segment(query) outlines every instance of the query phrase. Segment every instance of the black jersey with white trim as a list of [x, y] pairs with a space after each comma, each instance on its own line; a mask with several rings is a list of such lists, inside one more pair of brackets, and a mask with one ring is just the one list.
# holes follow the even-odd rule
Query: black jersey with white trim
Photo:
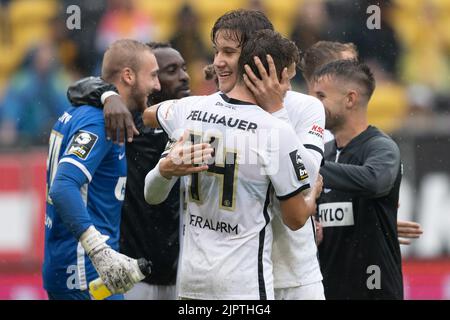
[[370, 126], [340, 151], [336, 162], [337, 151], [334, 140], [325, 145], [325, 164], [321, 169], [324, 181], [324, 190], [318, 202], [318, 216], [323, 226], [323, 240], [319, 247], [319, 258], [324, 279], [325, 294], [327, 299], [403, 299], [403, 288], [401, 264], [401, 256], [396, 227], [401, 175], [400, 152], [394, 141], [375, 127]]
[[146, 203], [143, 192], [146, 174], [156, 166], [168, 142], [167, 134], [160, 129], [154, 129], [143, 126], [142, 113], [137, 112], [133, 114], [135, 124], [140, 134], [134, 137], [133, 142], [126, 144], [126, 155], [128, 164], [127, 173], [127, 184], [122, 212], [120, 246], [120, 252], [134, 258], [146, 258], [152, 262], [152, 274], [143, 280], [149, 284], [162, 285], [175, 285], [179, 250], [179, 183], [175, 185], [164, 202], [158, 205], [150, 205]]

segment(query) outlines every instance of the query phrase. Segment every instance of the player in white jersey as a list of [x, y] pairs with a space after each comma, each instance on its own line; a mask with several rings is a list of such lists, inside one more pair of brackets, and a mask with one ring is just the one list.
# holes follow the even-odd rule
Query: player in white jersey
[[[273, 299], [271, 252], [272, 245], [270, 199], [270, 184], [274, 186], [275, 194], [280, 201], [283, 220], [291, 229], [297, 229], [307, 221], [318, 188], [314, 188], [312, 193], [304, 198], [299, 192], [309, 187], [309, 179], [297, 149], [304, 148], [297, 139], [293, 130], [284, 122], [273, 117], [254, 103], [255, 99], [241, 79], [229, 93], [229, 97], [222, 93], [204, 97], [194, 97], [162, 103], [156, 113], [160, 126], [176, 139], [183, 133], [178, 128], [188, 128], [194, 142], [202, 137], [197, 133], [202, 133], [204, 141], [208, 141], [215, 146], [215, 162], [209, 166], [208, 172], [183, 178], [188, 187], [188, 201], [186, 226], [180, 270], [180, 296], [184, 298], [203, 299]], [[275, 32], [268, 30], [258, 31], [253, 42], [256, 46], [243, 45], [240, 63], [242, 73], [244, 64], [250, 64], [254, 54], [265, 58], [267, 53], [272, 54], [280, 69], [295, 62], [295, 45]], [[150, 186], [146, 183], [146, 195], [151, 198]], [[154, 123], [155, 114], [151, 107], [145, 114], [152, 114]]]
[[[317, 256], [317, 250], [315, 238], [315, 223], [313, 218], [309, 219], [303, 228], [293, 232], [282, 223], [279, 207], [274, 205], [275, 217], [273, 223], [273, 229], [274, 237], [272, 257], [274, 268], [274, 283], [276, 299], [324, 299], [322, 282], [322, 276]], [[283, 102], [292, 126], [303, 145], [309, 157], [305, 157], [305, 165], [310, 175], [310, 180], [315, 182], [323, 156], [323, 140], [325, 116], [322, 104], [316, 98], [293, 91], [288, 91]], [[277, 112], [272, 114], [278, 116]]]
[[[325, 122], [325, 115], [322, 103], [316, 98], [292, 91], [285, 92], [290, 87], [289, 79], [293, 76], [284, 71], [280, 82], [276, 76], [276, 71], [269, 57], [269, 64], [272, 68], [267, 75], [266, 69], [257, 59], [255, 63], [259, 67], [260, 79], [254, 77], [250, 69], [246, 68], [249, 77], [244, 77], [245, 82], [257, 98], [258, 104], [277, 118], [289, 121], [305, 147], [299, 151], [313, 184], [318, 173], [323, 156], [323, 133]], [[317, 248], [314, 236], [314, 222], [311, 218], [304, 227], [294, 232], [285, 227], [281, 222], [279, 206], [274, 205], [273, 210], [275, 217], [273, 223], [274, 241], [273, 245], [274, 281], [276, 299], [324, 299], [321, 270], [317, 259]], [[244, 38], [254, 30], [245, 21], [250, 19], [247, 15], [257, 15], [269, 24], [268, 18], [257, 12], [247, 11], [238, 11], [226, 14], [219, 19], [213, 28], [212, 36], [217, 52], [214, 62], [219, 88], [222, 92], [227, 92], [236, 83], [237, 57], [239, 57], [239, 49]], [[227, 41], [220, 43], [216, 38], [223, 30], [236, 35], [228, 37]], [[234, 51], [234, 56], [230, 55]]]
[[[273, 255], [274, 267], [274, 279], [276, 298], [291, 299], [324, 299], [321, 271], [317, 258], [317, 248], [315, 243], [313, 222], [311, 218], [305, 226], [296, 232], [292, 232], [281, 223], [279, 207], [275, 204], [272, 210], [276, 215], [273, 223], [274, 233]], [[272, 77], [266, 77], [265, 68], [260, 68], [263, 84], [267, 79], [272, 80], [265, 89], [255, 94], [259, 104], [268, 109], [275, 106], [273, 115], [286, 121], [291, 121], [297, 135], [305, 145], [299, 152], [311, 177], [317, 176], [323, 156], [323, 144], [322, 137], [325, 120], [324, 110], [320, 101], [316, 98], [288, 90], [285, 97], [279, 93], [280, 86], [275, 73], [271, 72]], [[238, 62], [242, 45], [255, 30], [251, 28], [274, 29], [270, 22], [262, 13], [255, 11], [239, 10], [223, 15], [216, 23], [213, 29], [212, 36], [215, 45], [216, 53], [214, 64], [219, 89], [223, 92], [229, 92], [237, 82]], [[173, 165], [166, 159], [159, 168], [155, 168], [154, 177], [161, 171], [173, 169]], [[295, 74], [284, 73], [280, 84], [286, 90], [289, 84], [288, 78]], [[228, 37], [217, 37], [223, 30]], [[274, 91], [272, 87], [275, 82], [279, 85]], [[158, 191], [164, 197], [161, 186]], [[273, 64], [269, 56], [269, 65]], [[277, 108], [284, 105], [284, 109]], [[166, 181], [161, 181], [162, 186]], [[262, 65], [257, 61], [257, 65]]]

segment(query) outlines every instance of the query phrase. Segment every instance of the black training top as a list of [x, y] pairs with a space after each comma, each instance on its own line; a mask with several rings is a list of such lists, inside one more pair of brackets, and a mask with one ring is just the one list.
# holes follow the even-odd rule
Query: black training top
[[375, 127], [370, 126], [341, 150], [337, 150], [335, 140], [325, 144], [325, 164], [320, 171], [324, 180], [324, 190], [318, 201], [318, 218], [323, 224], [323, 241], [318, 248], [326, 299], [403, 299], [403, 287], [400, 250], [397, 234], [397, 213], [401, 175], [400, 152], [395, 142]]

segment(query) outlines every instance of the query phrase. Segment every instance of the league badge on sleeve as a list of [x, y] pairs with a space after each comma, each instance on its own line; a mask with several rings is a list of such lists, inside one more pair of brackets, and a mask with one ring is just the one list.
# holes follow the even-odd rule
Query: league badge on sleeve
[[294, 170], [299, 181], [303, 181], [309, 177], [305, 167], [302, 159], [298, 151], [299, 150], [296, 150], [289, 153], [292, 164], [294, 168]]
[[98, 139], [98, 136], [90, 132], [84, 131], [78, 131], [74, 136], [67, 150], [66, 154], [68, 155], [72, 154], [83, 160], [86, 159], [93, 148], [95, 144]]

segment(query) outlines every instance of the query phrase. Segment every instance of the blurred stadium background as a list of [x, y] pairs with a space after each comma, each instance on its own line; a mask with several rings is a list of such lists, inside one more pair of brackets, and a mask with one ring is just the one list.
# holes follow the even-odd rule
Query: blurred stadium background
[[[168, 41], [183, 54], [188, 64], [194, 94], [204, 94], [214, 91], [213, 84], [203, 81], [202, 67], [212, 61], [212, 55], [209, 32], [215, 20], [228, 10], [239, 8], [253, 8], [265, 11], [279, 31], [295, 40], [301, 50], [322, 39], [356, 43], [362, 57], [376, 73], [377, 88], [369, 109], [370, 122], [394, 136], [401, 148], [404, 167], [399, 218], [414, 220], [422, 224], [425, 233], [409, 247], [403, 246], [405, 294], [407, 299], [450, 299], [450, 96], [450, 0], [394, 0], [390, 1], [322, 0], [112, 0], [105, 1], [79, 0], [0, 0], [0, 289], [0, 299], [45, 299], [46, 295], [42, 288], [40, 271], [43, 252], [46, 147], [49, 131], [59, 113], [68, 106], [65, 95], [68, 84], [81, 77], [98, 74], [102, 55], [106, 47], [115, 39], [127, 37], [145, 41]], [[366, 27], [367, 7], [376, 3], [381, 9], [381, 30], [370, 30]], [[80, 7], [81, 15], [81, 30], [68, 30], [67, 22], [73, 12], [67, 13], [67, 8], [74, 4]], [[304, 82], [298, 74], [294, 86], [299, 90], [304, 90]]]

